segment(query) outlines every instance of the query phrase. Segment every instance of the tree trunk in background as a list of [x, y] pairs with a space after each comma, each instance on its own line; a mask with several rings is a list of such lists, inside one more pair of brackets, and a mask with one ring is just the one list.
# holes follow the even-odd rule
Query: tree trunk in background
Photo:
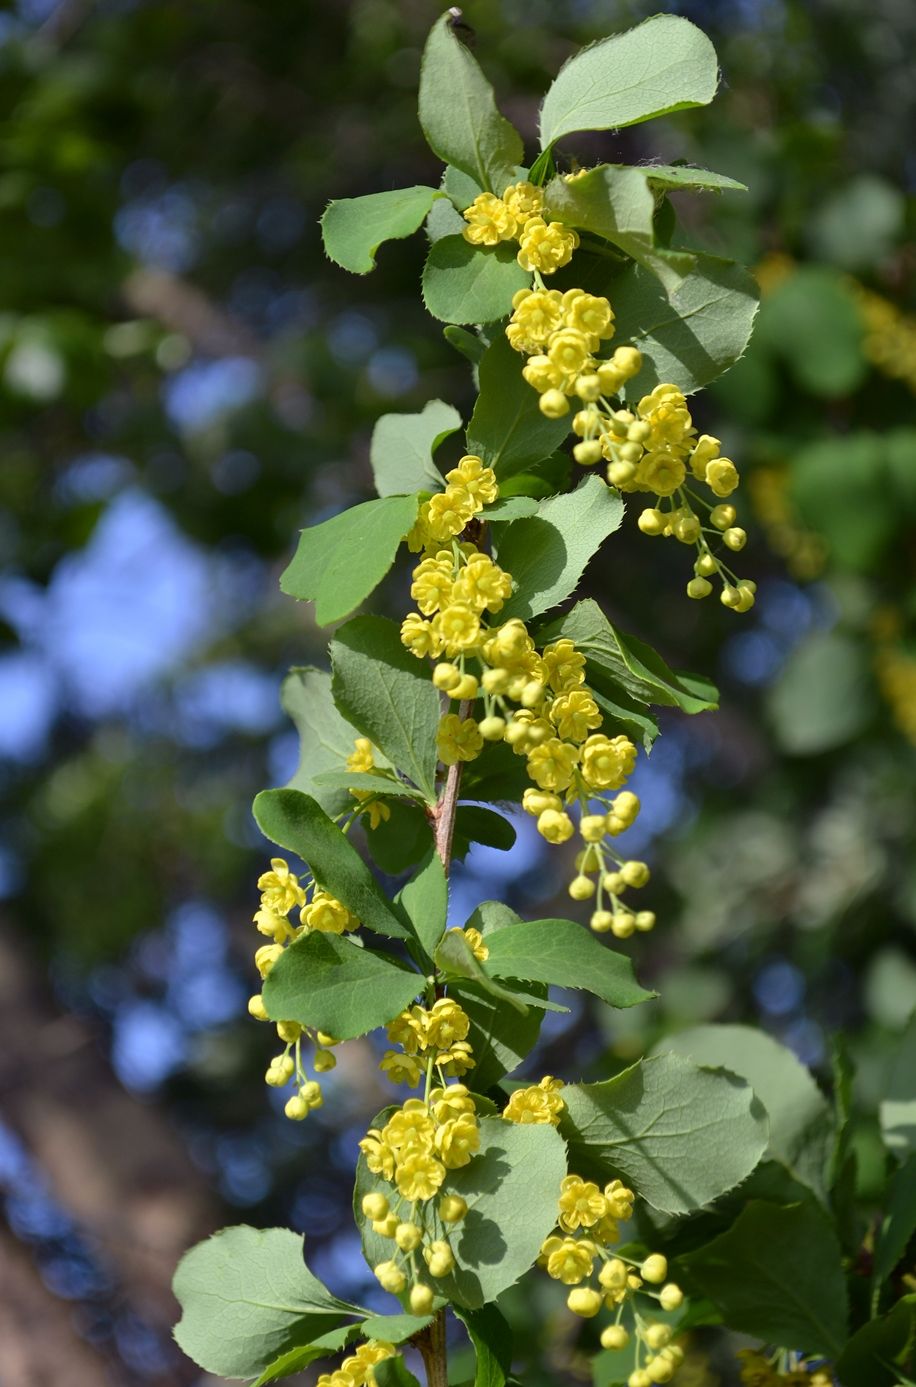
[[[169, 1328], [179, 1313], [169, 1285], [176, 1263], [184, 1250], [218, 1226], [219, 1210], [201, 1174], [159, 1112], [132, 1097], [118, 1083], [88, 1025], [56, 1009], [41, 975], [8, 933], [0, 930], [0, 1112], [43, 1170], [55, 1196], [97, 1246], [99, 1258], [117, 1280], [123, 1297], [143, 1320], [159, 1328]], [[175, 1384], [199, 1381], [200, 1375], [185, 1359], [169, 1380]], [[65, 1359], [58, 1364], [58, 1384], [64, 1368], [68, 1387], [80, 1381]], [[5, 1361], [0, 1372], [1, 1387], [9, 1387]]]
[[73, 1309], [68, 1303], [55, 1297], [43, 1284], [27, 1249], [0, 1226], [0, 1382], [4, 1387], [75, 1387], [116, 1387], [118, 1378], [109, 1360], [80, 1337], [73, 1323]]

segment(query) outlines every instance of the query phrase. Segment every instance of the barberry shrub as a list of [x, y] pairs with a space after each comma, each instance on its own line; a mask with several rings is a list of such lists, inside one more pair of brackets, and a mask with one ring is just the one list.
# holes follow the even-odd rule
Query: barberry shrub
[[[520, 1083], [508, 1077], [534, 1051], [545, 1010], [562, 1010], [565, 989], [584, 989], [612, 1009], [650, 1003], [629, 958], [608, 946], [654, 928], [655, 915], [637, 903], [650, 871], [617, 845], [641, 809], [626, 782], [659, 731], [653, 709], [673, 705], [692, 715], [717, 705], [707, 679], [673, 672], [650, 646], [614, 627], [594, 600], [569, 603], [588, 563], [622, 523], [632, 496], [640, 531], [684, 545], [692, 566], [687, 598], [718, 597], [738, 615], [754, 606], [755, 583], [731, 567], [745, 540], [732, 500], [739, 474], [714, 437], [696, 432], [687, 398], [738, 360], [750, 336], [756, 304], [753, 282], [739, 265], [681, 245], [668, 193], [742, 188], [730, 178], [687, 166], [575, 166], [576, 132], [614, 129], [713, 100], [719, 73], [710, 41], [685, 19], [661, 15], [572, 57], [549, 88], [540, 113], [541, 151], [531, 164], [449, 12], [432, 29], [422, 61], [418, 116], [431, 149], [447, 164], [441, 182], [331, 203], [322, 220], [327, 255], [352, 273], [370, 272], [380, 244], [425, 228], [430, 244], [422, 281], [424, 303], [474, 369], [478, 396], [468, 423], [446, 402], [378, 420], [370, 451], [378, 496], [304, 532], [281, 586], [334, 629], [329, 669], [293, 669], [282, 694], [301, 737], [301, 764], [291, 784], [256, 796], [254, 818], [279, 851], [259, 880], [257, 991], [248, 1010], [279, 1036], [265, 1081], [285, 1093], [285, 1116], [300, 1122], [323, 1103], [322, 1079], [344, 1043], [378, 1030], [393, 1102], [369, 1120], [356, 1165], [354, 1212], [367, 1262], [392, 1304], [384, 1315], [341, 1300], [308, 1269], [301, 1234], [230, 1227], [187, 1253], [176, 1274], [179, 1345], [210, 1373], [267, 1384], [331, 1358], [319, 1387], [414, 1384], [403, 1349], [419, 1348], [431, 1387], [447, 1384], [447, 1313], [462, 1321], [476, 1353], [478, 1387], [511, 1382], [513, 1335], [496, 1302], [525, 1275], [558, 1282], [601, 1383], [646, 1387], [673, 1379], [699, 1326], [722, 1323], [763, 1343], [743, 1355], [742, 1380], [874, 1387], [893, 1382], [913, 1340], [914, 1298], [887, 1289], [916, 1221], [908, 1166], [893, 1185], [866, 1292], [846, 1283], [855, 1246], [846, 1074], [839, 1075], [835, 1110], [797, 1059], [770, 1038], [738, 1025], [687, 1030], [615, 1077], [587, 1084], [549, 1075]], [[463, 927], [449, 927], [449, 864], [474, 842], [510, 847], [514, 830], [490, 805], [520, 804], [550, 845], [578, 839], [568, 893], [581, 919], [522, 920], [500, 901], [481, 901]], [[404, 545], [415, 557], [404, 622], [354, 613], [394, 565]], [[893, 1159], [912, 1157], [913, 1113], [891, 1111], [885, 1132]], [[463, 429], [466, 452], [443, 476], [434, 455]], [[389, 898], [370, 863], [404, 884]]]

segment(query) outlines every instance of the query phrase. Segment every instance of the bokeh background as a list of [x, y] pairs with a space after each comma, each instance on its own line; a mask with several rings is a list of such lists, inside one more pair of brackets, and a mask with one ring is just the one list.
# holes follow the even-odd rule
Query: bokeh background
[[[248, 1018], [256, 879], [267, 851], [248, 813], [254, 792], [293, 773], [297, 741], [278, 704], [279, 679], [291, 663], [321, 662], [325, 635], [276, 585], [299, 529], [369, 495], [368, 439], [375, 417], [440, 396], [468, 408], [468, 374], [418, 300], [423, 237], [385, 248], [376, 274], [357, 281], [323, 261], [316, 221], [328, 199], [438, 178], [414, 117], [420, 47], [441, 6], [421, 0], [21, 0], [0, 10], [0, 817], [0, 1376], [3, 1387], [161, 1387], [206, 1381], [171, 1345], [170, 1274], [182, 1249], [223, 1222], [287, 1223], [308, 1233], [311, 1265], [342, 1295], [373, 1298], [347, 1209], [355, 1143], [381, 1095], [368, 1042], [345, 1047], [321, 1112], [294, 1126], [261, 1080], [271, 1038]], [[533, 1070], [576, 1076], [611, 1072], [671, 1029], [710, 1019], [760, 1024], [824, 1076], [833, 1032], [846, 1028], [857, 1065], [861, 1197], [867, 1202], [882, 1161], [870, 1121], [889, 1049], [916, 1004], [916, 444], [912, 216], [915, 11], [907, 0], [720, 0], [664, 6], [699, 22], [717, 43], [724, 83], [715, 106], [581, 144], [589, 158], [691, 160], [743, 179], [750, 194], [677, 200], [690, 238], [755, 266], [764, 300], [749, 355], [701, 398], [696, 415], [745, 470], [740, 513], [752, 536], [743, 568], [759, 580], [758, 606], [745, 619], [683, 597], [685, 554], [624, 526], [587, 580], [619, 625], [657, 643], [671, 663], [713, 674], [724, 691], [720, 714], [663, 719], [664, 734], [636, 776], [645, 811], [627, 842], [652, 862], [657, 931], [626, 946], [662, 1000], [633, 1013], [549, 1015]], [[467, 0], [478, 53], [508, 113], [531, 142], [545, 81], [577, 46], [652, 14], [654, 0]], [[475, 852], [456, 873], [455, 920], [496, 894], [531, 916], [561, 912], [567, 865], [524, 824], [512, 852]], [[553, 1314], [534, 1287], [511, 1308], [541, 1345], [530, 1383], [588, 1380], [567, 1316]], [[726, 1350], [712, 1341], [691, 1354], [684, 1387], [732, 1383]], [[380, 594], [393, 615], [406, 603], [403, 571]]]

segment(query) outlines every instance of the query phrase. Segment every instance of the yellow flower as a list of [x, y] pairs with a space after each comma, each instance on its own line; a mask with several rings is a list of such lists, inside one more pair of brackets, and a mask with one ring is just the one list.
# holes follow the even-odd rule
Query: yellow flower
[[515, 219], [518, 226], [522, 226], [532, 217], [540, 214], [544, 204], [544, 192], [539, 186], [523, 181], [507, 187], [502, 196], [502, 200]]
[[431, 1090], [430, 1097], [430, 1104], [437, 1122], [443, 1122], [466, 1113], [475, 1113], [475, 1102], [467, 1087], [462, 1084], [454, 1084], [444, 1087], [438, 1087]]
[[540, 814], [537, 821], [537, 830], [548, 842], [557, 845], [569, 840], [575, 831], [573, 821], [567, 813], [561, 810], [547, 809]]
[[607, 1201], [596, 1183], [584, 1181], [576, 1175], [570, 1175], [561, 1180], [561, 1192], [559, 1200], [559, 1225], [568, 1232], [573, 1232], [580, 1228], [590, 1228], [599, 1222], [607, 1211]]
[[528, 754], [527, 767], [530, 778], [542, 789], [556, 791], [568, 788], [572, 782], [579, 759], [578, 749], [553, 737], [542, 744], [533, 748]]
[[505, 1119], [524, 1125], [549, 1123], [556, 1126], [565, 1105], [558, 1092], [562, 1085], [560, 1081], [547, 1077], [536, 1086], [515, 1090], [502, 1114]]
[[525, 354], [533, 354], [546, 345], [552, 333], [558, 330], [563, 322], [562, 297], [559, 291], [520, 289], [513, 298], [513, 314], [506, 331], [507, 340], [514, 349]]
[[410, 593], [422, 613], [428, 617], [448, 602], [451, 595], [453, 562], [451, 554], [447, 552], [434, 557], [425, 558], [413, 571]]
[[546, 354], [531, 355], [522, 370], [522, 375], [526, 382], [540, 394], [544, 394], [548, 391], [561, 388], [566, 380], [563, 373]]
[[706, 482], [718, 497], [727, 497], [736, 489], [739, 483], [739, 478], [737, 470], [731, 459], [721, 458], [706, 464], [705, 477]]
[[467, 1037], [470, 1025], [469, 1018], [457, 1002], [451, 999], [444, 998], [436, 1001], [428, 1014], [427, 1027], [428, 1044], [440, 1049], [449, 1049], [456, 1041], [463, 1040]]
[[461, 571], [454, 584], [452, 595], [453, 600], [469, 605], [479, 612], [488, 609], [494, 613], [498, 612], [512, 593], [512, 580], [510, 575], [497, 566], [489, 556], [481, 553], [473, 556]]
[[485, 465], [480, 457], [473, 455], [466, 455], [460, 459], [457, 466], [446, 474], [446, 482], [468, 494], [477, 510], [496, 501], [498, 497], [498, 483], [493, 469]]
[[431, 537], [439, 541], [449, 539], [461, 533], [469, 521], [480, 508], [466, 488], [460, 485], [449, 484], [444, 492], [436, 493], [421, 509], [421, 515], [425, 509], [425, 523]]
[[297, 876], [291, 872], [286, 861], [280, 858], [271, 858], [271, 870], [264, 873], [258, 878], [257, 885], [262, 894], [261, 905], [279, 915], [284, 915], [296, 905], [302, 905], [305, 900], [305, 893], [299, 884]]
[[480, 1136], [476, 1116], [466, 1113], [445, 1122], [437, 1129], [435, 1139], [436, 1150], [444, 1165], [451, 1170], [467, 1165], [480, 1146]]
[[590, 351], [596, 350], [600, 341], [610, 339], [614, 333], [614, 313], [607, 298], [592, 295], [574, 288], [563, 295], [563, 310], [564, 322], [567, 327], [583, 334], [588, 341]]
[[559, 696], [552, 703], [550, 709], [550, 717], [557, 728], [560, 737], [568, 741], [583, 742], [590, 732], [601, 725], [602, 716], [597, 704], [589, 692], [583, 689], [575, 689], [570, 692]]
[[437, 736], [437, 746], [439, 758], [446, 765], [453, 765], [460, 761], [471, 761], [479, 755], [483, 748], [484, 743], [477, 722], [470, 718], [462, 720], [457, 714], [447, 714], [441, 719]]
[[270, 908], [261, 906], [252, 918], [259, 932], [274, 940], [276, 944], [281, 944], [292, 938], [294, 932], [284, 914], [280, 915]]
[[709, 435], [704, 434], [697, 439], [689, 459], [692, 472], [698, 480], [704, 481], [705, 477], [707, 464], [719, 457], [720, 449], [720, 440]]
[[618, 1178], [605, 1186], [604, 1193], [607, 1204], [608, 1212], [614, 1219], [625, 1220], [629, 1219], [632, 1215], [635, 1198], [633, 1191], [626, 1187]]
[[574, 329], [565, 328], [554, 333], [550, 339], [546, 355], [556, 370], [564, 379], [561, 389], [572, 385], [575, 377], [582, 373], [591, 363], [589, 341], [586, 335]]
[[440, 635], [434, 630], [430, 621], [426, 620], [416, 613], [409, 613], [400, 627], [400, 641], [418, 658], [429, 656], [435, 657], [442, 653], [442, 643]]
[[394, 1084], [406, 1084], [411, 1088], [415, 1088], [423, 1074], [423, 1068], [418, 1060], [413, 1056], [392, 1051], [387, 1051], [378, 1065], [380, 1069]]
[[620, 789], [633, 770], [636, 758], [636, 748], [627, 736], [619, 735], [611, 739], [603, 735], [593, 735], [588, 738], [582, 749], [582, 776], [591, 789]]
[[489, 950], [480, 931], [473, 927], [468, 927], [462, 931], [465, 939], [474, 957], [480, 962], [485, 962], [489, 956]]
[[300, 915], [301, 923], [313, 930], [341, 935], [344, 931], [354, 930], [359, 927], [359, 922], [346, 907], [327, 892], [317, 889], [311, 902], [302, 908]]
[[394, 1152], [384, 1139], [381, 1131], [373, 1128], [369, 1130], [364, 1138], [360, 1140], [359, 1146], [366, 1159], [366, 1163], [369, 1170], [387, 1180], [391, 1180], [394, 1174], [395, 1162]]
[[427, 1200], [435, 1196], [445, 1179], [446, 1167], [433, 1156], [412, 1148], [403, 1160], [399, 1160], [395, 1176], [396, 1186], [403, 1197], [412, 1202], [416, 1200]]
[[422, 1152], [432, 1151], [435, 1127], [425, 1104], [417, 1099], [410, 1099], [399, 1109], [393, 1113], [381, 1132], [382, 1139], [396, 1154], [399, 1161], [408, 1150], [418, 1150]]
[[560, 1245], [553, 1246], [547, 1256], [546, 1269], [551, 1277], [567, 1285], [575, 1285], [580, 1283], [592, 1274], [594, 1258], [589, 1244], [567, 1236], [567, 1238], [550, 1240]]
[[370, 739], [363, 737], [355, 738], [354, 750], [347, 759], [346, 763], [347, 769], [360, 773], [369, 773], [375, 768], [373, 747]]
[[579, 244], [579, 237], [576, 231], [557, 222], [546, 223], [541, 217], [532, 217], [526, 223], [520, 234], [520, 247], [517, 258], [520, 265], [527, 271], [537, 270], [544, 274], [550, 274], [568, 263]]
[[665, 452], [655, 452], [644, 455], [638, 466], [634, 480], [635, 487], [652, 492], [660, 496], [672, 495], [685, 480], [685, 467], [683, 462]]
[[423, 1008], [414, 1006], [396, 1017], [387, 1026], [387, 1036], [392, 1043], [400, 1045], [407, 1055], [415, 1055], [419, 1050], [427, 1048], [427, 1031], [426, 1024], [427, 1014]]
[[442, 642], [443, 653], [453, 656], [472, 649], [479, 641], [481, 628], [479, 617], [472, 607], [461, 603], [452, 603], [441, 611], [433, 620], [433, 628]]
[[475, 1062], [469, 1042], [465, 1041], [456, 1041], [449, 1050], [440, 1052], [436, 1063], [441, 1073], [460, 1076], [475, 1066]]
[[585, 656], [575, 648], [574, 642], [567, 638], [563, 638], [545, 647], [543, 657], [546, 679], [552, 689], [558, 694], [567, 692], [583, 683], [585, 679]]
[[485, 246], [496, 246], [500, 241], [513, 239], [517, 232], [517, 223], [514, 214], [502, 199], [491, 193], [485, 192], [477, 196], [472, 204], [462, 213], [468, 224], [463, 230], [463, 236], [470, 244]]
[[651, 446], [657, 447], [663, 443], [686, 446], [687, 440], [692, 433], [692, 420], [682, 391], [671, 384], [659, 384], [652, 392], [641, 399], [637, 406], [637, 414], [650, 425], [652, 431]]

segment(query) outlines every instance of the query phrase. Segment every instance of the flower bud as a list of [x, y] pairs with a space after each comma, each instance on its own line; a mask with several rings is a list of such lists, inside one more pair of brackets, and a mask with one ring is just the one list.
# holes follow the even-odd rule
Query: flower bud
[[632, 913], [626, 912], [618, 912], [613, 915], [611, 928], [612, 932], [616, 938], [624, 939], [630, 937], [634, 931], [635, 927], [635, 917]]
[[629, 1342], [630, 1336], [626, 1328], [621, 1324], [613, 1324], [606, 1327], [600, 1335], [600, 1342], [603, 1348], [611, 1350], [617, 1350], [625, 1348]]
[[568, 891], [571, 898], [577, 901], [583, 901], [589, 899], [595, 892], [595, 883], [587, 876], [583, 874], [579, 874], [572, 881], [569, 886]]
[[299, 1095], [295, 1095], [288, 1100], [284, 1108], [284, 1112], [287, 1118], [297, 1121], [301, 1121], [308, 1115], [309, 1109], [308, 1105], [304, 1099]]
[[400, 1250], [408, 1253], [416, 1249], [422, 1241], [422, 1228], [410, 1222], [402, 1222], [397, 1225], [394, 1236], [396, 1243]]
[[595, 1317], [602, 1305], [602, 1296], [597, 1290], [584, 1286], [579, 1286], [571, 1289], [567, 1298], [568, 1308], [575, 1314], [585, 1318]]
[[387, 1239], [393, 1239], [395, 1235], [398, 1225], [398, 1219], [396, 1214], [390, 1212], [382, 1218], [377, 1220], [373, 1220], [371, 1226], [374, 1233]]
[[485, 692], [493, 696], [497, 696], [503, 694], [508, 686], [510, 679], [509, 671], [500, 667], [495, 667], [486, 670], [483, 674], [481, 682]]
[[666, 1258], [661, 1254], [651, 1254], [643, 1263], [640, 1268], [640, 1275], [644, 1280], [653, 1284], [661, 1284], [666, 1278], [668, 1269]]
[[458, 685], [462, 677], [460, 670], [453, 664], [446, 662], [441, 662], [434, 667], [432, 679], [434, 686], [443, 691], [448, 692]]
[[485, 741], [497, 741], [503, 738], [507, 725], [504, 718], [497, 716], [483, 718], [479, 724], [479, 730]]
[[431, 1312], [434, 1301], [434, 1293], [429, 1287], [418, 1283], [411, 1288], [409, 1295], [409, 1303], [412, 1313], [423, 1316]]
[[622, 863], [619, 869], [620, 874], [627, 886], [638, 889], [646, 885], [650, 878], [650, 871], [647, 865], [643, 862], [633, 860]]
[[470, 701], [477, 697], [479, 686], [477, 678], [471, 674], [466, 674], [460, 677], [459, 683], [449, 691], [449, 697], [454, 700], [463, 701]]
[[576, 462], [583, 466], [593, 466], [602, 460], [602, 452], [600, 442], [594, 439], [581, 442], [573, 447], [573, 455]]
[[406, 1277], [394, 1261], [389, 1260], [378, 1264], [374, 1269], [374, 1273], [384, 1290], [394, 1294], [399, 1294], [404, 1288], [406, 1284]]
[[656, 1351], [666, 1346], [671, 1339], [671, 1330], [668, 1325], [661, 1323], [649, 1324], [644, 1333], [645, 1341], [649, 1348]]
[[698, 557], [694, 565], [694, 571], [697, 576], [705, 577], [709, 577], [715, 574], [718, 570], [718, 562], [708, 550]]
[[581, 818], [579, 827], [582, 838], [588, 843], [596, 843], [601, 841], [606, 831], [606, 815], [585, 815]]
[[584, 402], [592, 402], [598, 399], [602, 391], [600, 376], [596, 373], [582, 374], [576, 378], [574, 389], [577, 396]]
[[634, 377], [642, 368], [642, 356], [638, 349], [632, 346], [621, 346], [614, 351], [612, 359], [614, 366], [623, 376], [625, 380]]
[[318, 1049], [315, 1053], [313, 1059], [313, 1066], [316, 1072], [320, 1073], [329, 1071], [334, 1069], [337, 1063], [336, 1056], [328, 1050]]
[[713, 526], [721, 530], [725, 530], [734, 525], [737, 514], [735, 507], [729, 504], [721, 504], [714, 507], [710, 514], [710, 520]]
[[266, 1022], [269, 1018], [261, 994], [255, 994], [248, 1000], [248, 1013], [255, 1019]]
[[686, 586], [686, 592], [688, 596], [693, 599], [702, 599], [710, 595], [712, 591], [712, 585], [705, 577], [697, 576], [688, 582]]
[[292, 1021], [283, 1021], [278, 1023], [276, 1027], [278, 1038], [287, 1044], [292, 1044], [299, 1039], [302, 1033], [302, 1027], [298, 1022]]
[[452, 1194], [443, 1195], [439, 1202], [439, 1215], [444, 1222], [452, 1223], [462, 1220], [466, 1215], [468, 1206], [466, 1201], [462, 1196]]
[[663, 1310], [672, 1311], [678, 1309], [683, 1302], [683, 1293], [679, 1286], [674, 1283], [668, 1283], [662, 1287], [659, 1297], [659, 1301]]
[[656, 916], [654, 912], [646, 910], [637, 912], [634, 917], [635, 929], [641, 932], [648, 932], [652, 930], [656, 922]]
[[559, 389], [549, 389], [540, 396], [539, 407], [542, 413], [548, 418], [559, 419], [565, 416], [569, 411], [570, 406], [567, 397]]
[[361, 1202], [362, 1211], [366, 1217], [374, 1221], [385, 1217], [389, 1211], [389, 1202], [386, 1196], [380, 1192], [370, 1192], [364, 1196]]
[[746, 543], [747, 537], [746, 531], [739, 527], [730, 527], [723, 533], [723, 540], [727, 547], [734, 552], [738, 552], [743, 549]]
[[641, 531], [648, 535], [657, 536], [662, 534], [667, 524], [667, 520], [663, 512], [655, 508], [646, 508], [641, 512], [637, 522]]
[[611, 912], [606, 910], [598, 910], [592, 913], [590, 920], [590, 928], [597, 933], [603, 933], [607, 932], [612, 928], [613, 920], [613, 916]]

